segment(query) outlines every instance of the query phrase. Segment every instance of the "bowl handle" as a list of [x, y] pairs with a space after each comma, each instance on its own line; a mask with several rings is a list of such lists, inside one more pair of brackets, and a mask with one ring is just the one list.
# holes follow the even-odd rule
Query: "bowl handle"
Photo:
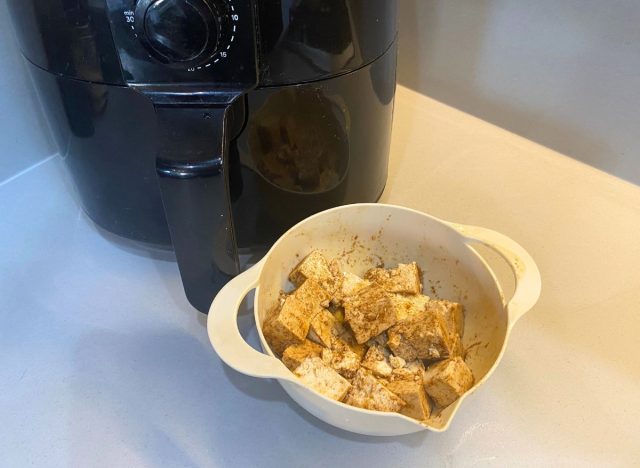
[[510, 265], [516, 280], [515, 292], [506, 305], [509, 317], [509, 324], [510, 328], [528, 311], [536, 304], [541, 292], [541, 276], [538, 268], [533, 259], [523, 247], [510, 238], [498, 232], [477, 226], [465, 225], [450, 223], [451, 226], [462, 234], [467, 242], [479, 242], [495, 251]]
[[261, 270], [264, 263], [264, 259], [257, 264], [228, 282], [215, 297], [210, 308], [207, 323], [208, 334], [213, 347], [223, 362], [232, 368], [244, 374], [262, 378], [275, 378], [295, 381], [294, 376], [279, 359], [262, 353], [256, 350], [247, 343], [241, 335], [238, 328], [237, 317], [240, 305], [246, 295], [257, 286]]

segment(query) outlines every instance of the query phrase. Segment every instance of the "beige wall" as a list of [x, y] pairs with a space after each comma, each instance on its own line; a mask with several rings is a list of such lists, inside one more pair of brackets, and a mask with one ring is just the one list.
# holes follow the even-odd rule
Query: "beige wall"
[[400, 49], [398, 78], [400, 83], [625, 179], [640, 185], [640, 0], [399, 0]]

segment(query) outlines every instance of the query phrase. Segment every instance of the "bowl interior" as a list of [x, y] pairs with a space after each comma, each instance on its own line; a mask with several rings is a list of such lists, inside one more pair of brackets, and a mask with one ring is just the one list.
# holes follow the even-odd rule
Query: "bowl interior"
[[[290, 230], [273, 246], [263, 267], [255, 300], [256, 322], [260, 328], [267, 313], [274, 305], [281, 290], [289, 291], [294, 288], [287, 278], [288, 274], [303, 257], [313, 249], [319, 249], [329, 258], [339, 258], [344, 269], [361, 275], [369, 268], [381, 262], [389, 268], [400, 262], [416, 261], [423, 271], [424, 294], [431, 297], [458, 301], [465, 306], [465, 327], [463, 343], [467, 353], [466, 361], [474, 373], [476, 382], [481, 381], [497, 360], [503, 347], [507, 328], [507, 317], [499, 287], [489, 269], [474, 250], [464, 243], [463, 237], [455, 230], [437, 219], [409, 209], [386, 205], [370, 204], [346, 206], [327, 211], [307, 219]], [[444, 427], [458, 405], [453, 404], [428, 422], [433, 428]], [[266, 343], [260, 329], [261, 345], [269, 354], [273, 354]]]

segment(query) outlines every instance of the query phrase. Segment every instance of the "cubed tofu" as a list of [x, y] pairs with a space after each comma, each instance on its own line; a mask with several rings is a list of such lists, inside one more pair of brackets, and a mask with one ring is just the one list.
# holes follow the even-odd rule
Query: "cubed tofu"
[[347, 404], [365, 409], [390, 412], [397, 412], [406, 404], [403, 400], [383, 385], [372, 373], [365, 369], [360, 368], [353, 379], [351, 388], [347, 394], [344, 401]]
[[305, 339], [309, 330], [310, 320], [307, 306], [299, 300], [294, 295], [289, 295], [285, 299], [280, 308], [275, 310], [265, 321], [263, 325], [263, 333], [267, 341], [276, 355], [281, 355], [288, 346], [302, 343]]
[[393, 376], [387, 386], [388, 389], [402, 399], [407, 404], [398, 411], [402, 414], [421, 421], [429, 418], [431, 414], [431, 410], [429, 401], [425, 391], [423, 382], [419, 379], [412, 380], [400, 378], [393, 379]]
[[461, 337], [463, 337], [464, 329], [464, 313], [463, 306], [458, 303], [445, 300], [430, 300], [426, 306], [427, 311], [430, 311], [441, 314], [445, 319], [450, 334], [456, 333]]
[[325, 348], [322, 349], [322, 357], [323, 361], [339, 373], [346, 378], [353, 378], [353, 377], [360, 366], [361, 358], [351, 349], [349, 345], [339, 338], [333, 337], [331, 349]]
[[308, 279], [312, 279], [319, 284], [329, 292], [333, 292], [335, 285], [335, 280], [332, 274], [327, 261], [323, 254], [316, 250], [310, 253], [293, 269], [289, 275], [289, 280], [295, 285], [299, 287]]
[[322, 308], [313, 318], [310, 323], [310, 328], [308, 338], [326, 347], [330, 347], [332, 338], [337, 335], [338, 331], [337, 326], [337, 322], [333, 314], [327, 310]]
[[423, 361], [417, 359], [406, 363], [405, 368], [414, 373], [422, 377], [425, 371], [425, 367]]
[[348, 345], [351, 350], [358, 355], [361, 360], [366, 353], [368, 347], [364, 344], [358, 343], [355, 336], [351, 330], [347, 325], [343, 325], [338, 335], [339, 338]]
[[397, 320], [395, 310], [389, 296], [382, 288], [373, 285], [360, 291], [357, 295], [347, 298], [344, 303], [345, 313], [345, 318], [352, 330], [358, 343], [364, 343], [370, 339], [386, 330], [395, 324]]
[[330, 295], [317, 281], [310, 279], [303, 282], [296, 290], [291, 293], [297, 299], [306, 306], [306, 312], [310, 320], [323, 310], [323, 304], [327, 304], [330, 299]]
[[349, 272], [343, 272], [342, 276], [341, 289], [341, 294], [343, 298], [353, 296], [371, 284], [369, 281], [365, 280], [354, 274]]
[[309, 357], [302, 362], [293, 372], [303, 383], [324, 395], [334, 400], [341, 401], [351, 388], [351, 384], [333, 369], [324, 363], [320, 357]]
[[398, 322], [411, 316], [417, 314], [425, 310], [426, 307], [430, 300], [428, 296], [420, 294], [416, 295], [394, 294], [391, 297], [395, 308]]
[[342, 272], [342, 267], [339, 260], [334, 258], [330, 262], [329, 260], [328, 266], [329, 270], [334, 278], [341, 278], [343, 273]]
[[321, 357], [323, 347], [308, 340], [306, 340], [299, 344], [288, 346], [284, 351], [282, 355], [282, 361], [292, 371], [299, 367], [306, 358], [311, 357]]
[[377, 284], [387, 291], [393, 293], [416, 294], [421, 294], [422, 290], [421, 275], [420, 269], [415, 262], [408, 264], [399, 264], [397, 268], [393, 269], [375, 268], [368, 270], [365, 275], [365, 279]]
[[473, 386], [474, 378], [471, 370], [461, 357], [454, 357], [429, 366], [425, 372], [424, 377], [425, 388], [428, 394], [439, 407], [446, 407], [455, 401]]
[[388, 378], [391, 374], [393, 369], [381, 347], [377, 346], [371, 346], [368, 350], [363, 359], [361, 365], [372, 372], [375, 376]]
[[337, 259], [332, 259], [328, 264], [329, 270], [332, 276], [333, 282], [332, 284], [334, 289], [334, 295], [338, 291], [340, 291], [342, 286], [343, 274], [342, 267], [340, 263]]
[[402, 358], [397, 356], [391, 355], [389, 358], [389, 363], [392, 368], [393, 369], [397, 369], [402, 368], [406, 366], [406, 361]]
[[407, 361], [418, 359], [432, 360], [446, 358], [452, 354], [451, 344], [446, 325], [441, 316], [423, 311], [399, 322], [388, 330], [388, 340], [387, 344], [394, 354], [401, 357]]
[[406, 363], [405, 367], [394, 368], [391, 375], [391, 380], [418, 380], [424, 382], [424, 376], [425, 368], [423, 363], [420, 359]]

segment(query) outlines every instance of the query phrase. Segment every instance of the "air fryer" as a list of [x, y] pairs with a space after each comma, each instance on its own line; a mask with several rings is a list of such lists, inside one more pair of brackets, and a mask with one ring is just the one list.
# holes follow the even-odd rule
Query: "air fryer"
[[240, 256], [256, 259], [288, 228], [313, 213], [342, 204], [377, 201], [386, 181], [395, 80], [396, 34], [395, 0], [8, 0], [19, 41], [61, 155], [75, 184], [84, 211], [101, 228], [146, 246], [174, 249], [187, 298], [196, 309], [206, 313], [215, 293], [244, 266]]

